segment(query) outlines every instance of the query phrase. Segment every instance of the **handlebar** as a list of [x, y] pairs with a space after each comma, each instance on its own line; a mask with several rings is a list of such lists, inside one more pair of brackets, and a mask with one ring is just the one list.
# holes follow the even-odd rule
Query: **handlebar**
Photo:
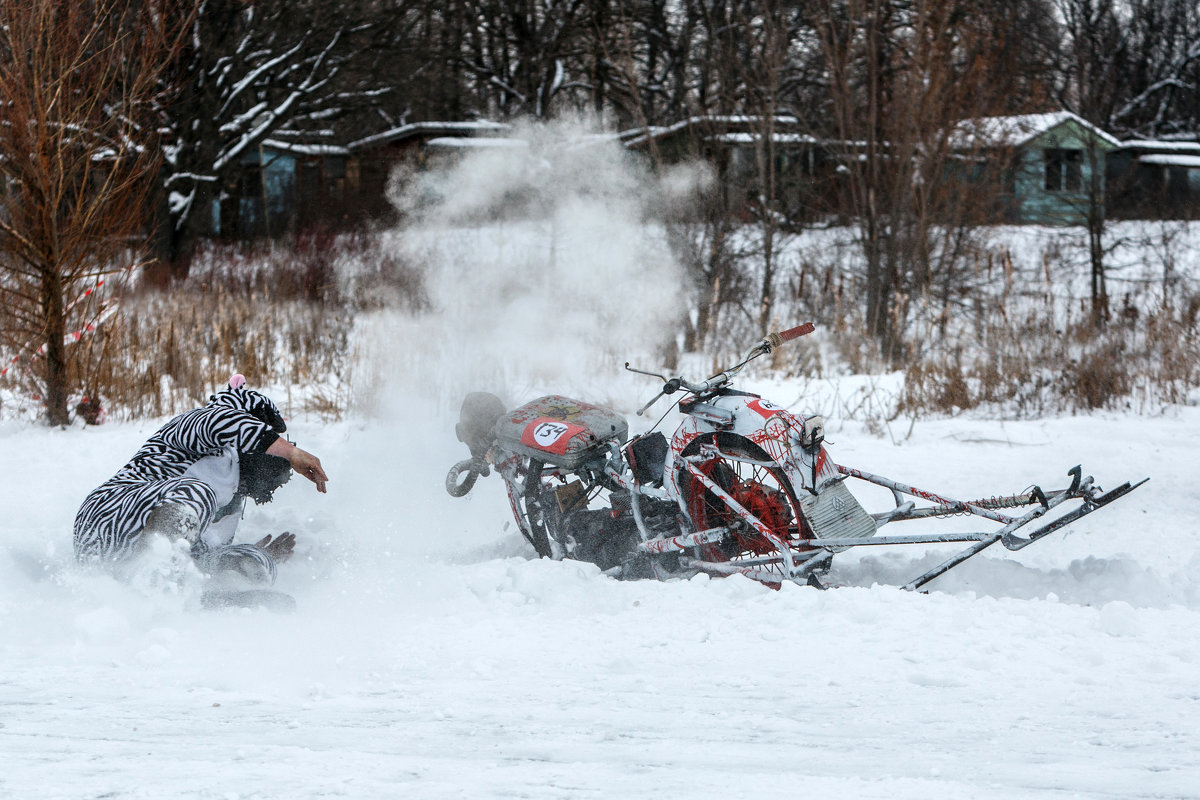
[[693, 394], [701, 394], [715, 389], [728, 383], [753, 359], [773, 351], [784, 343], [815, 331], [815, 323], [807, 322], [801, 325], [779, 332], [768, 333], [762, 340], [749, 350], [740, 362], [700, 383], [693, 383], [681, 377], [668, 379], [659, 374], [632, 368], [627, 361], [624, 367], [629, 371], [652, 376], [663, 381], [664, 387], [657, 395], [635, 413], [640, 416], [664, 395], [672, 394], [682, 388]]

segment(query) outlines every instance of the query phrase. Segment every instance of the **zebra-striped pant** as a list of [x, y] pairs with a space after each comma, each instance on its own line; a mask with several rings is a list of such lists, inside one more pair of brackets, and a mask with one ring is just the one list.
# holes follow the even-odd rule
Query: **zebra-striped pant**
[[118, 564], [128, 561], [137, 551], [137, 544], [151, 512], [162, 503], [178, 504], [194, 511], [199, 521], [197, 538], [192, 550], [193, 557], [206, 572], [218, 565], [233, 563], [239, 558], [256, 561], [274, 583], [277, 568], [274, 559], [262, 549], [252, 544], [209, 543], [202, 534], [209, 527], [218, 508], [218, 500], [213, 489], [204, 481], [186, 475], [154, 481], [123, 481], [115, 478], [93, 491], [84, 502], [77, 515], [74, 528], [74, 551], [77, 559], [84, 562]]

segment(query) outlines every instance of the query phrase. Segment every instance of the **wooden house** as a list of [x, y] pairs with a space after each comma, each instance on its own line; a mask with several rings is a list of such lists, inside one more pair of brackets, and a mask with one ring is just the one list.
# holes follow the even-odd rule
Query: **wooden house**
[[999, 168], [1000, 184], [991, 189], [997, 193], [997, 222], [1021, 224], [1071, 225], [1084, 223], [1090, 213], [1104, 210], [1107, 154], [1119, 144], [1114, 137], [1069, 111], [969, 119], [958, 124], [953, 132], [952, 146], [966, 157], [986, 159]]
[[397, 169], [423, 170], [428, 160], [453, 149], [452, 144], [477, 137], [492, 139], [510, 126], [486, 122], [422, 122], [402, 126], [342, 145], [329, 144], [330, 134], [321, 138], [280, 135], [243, 154], [239, 169], [213, 202], [211, 233], [228, 238], [272, 237], [316, 228], [347, 229], [375, 220], [394, 221], [396, 214], [388, 199], [388, 182]]
[[359, 179], [359, 201], [356, 212], [365, 219], [394, 220], [397, 213], [388, 200], [388, 183], [398, 169], [414, 172], [426, 168], [431, 149], [429, 143], [437, 141], [432, 150], [440, 152], [446, 150], [442, 145], [448, 141], [500, 137], [512, 128], [506, 124], [481, 120], [477, 121], [453, 122], [432, 121], [411, 123], [352, 141], [347, 148], [356, 161]]
[[212, 233], [225, 238], [273, 237], [320, 226], [339, 227], [346, 225], [349, 217], [347, 204], [358, 196], [357, 164], [345, 147], [323, 144], [299, 143], [282, 139], [268, 139], [242, 156], [239, 169], [214, 200]]

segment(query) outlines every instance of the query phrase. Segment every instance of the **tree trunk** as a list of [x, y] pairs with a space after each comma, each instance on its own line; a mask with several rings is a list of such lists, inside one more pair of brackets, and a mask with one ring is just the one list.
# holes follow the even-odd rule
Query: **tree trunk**
[[775, 269], [774, 234], [774, 227], [772, 222], [768, 221], [764, 223], [763, 238], [763, 272], [760, 296], [759, 323], [760, 333], [766, 334], [772, 324], [771, 317], [773, 306], [773, 286]]
[[69, 387], [65, 339], [66, 333], [62, 281], [56, 269], [47, 269], [42, 272], [41, 291], [41, 303], [45, 317], [45, 359], [44, 400], [47, 412], [47, 421], [52, 425], [65, 425], [69, 423], [68, 401]]
[[1089, 219], [1088, 229], [1089, 250], [1091, 269], [1091, 320], [1094, 327], [1099, 330], [1105, 327], [1109, 314], [1109, 303], [1106, 282], [1103, 243], [1103, 224]]

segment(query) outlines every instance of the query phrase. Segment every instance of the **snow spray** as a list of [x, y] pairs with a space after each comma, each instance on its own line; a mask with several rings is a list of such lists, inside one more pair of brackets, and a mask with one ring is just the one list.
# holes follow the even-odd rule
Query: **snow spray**
[[670, 251], [663, 227], [654, 221], [664, 206], [676, 211], [708, 173], [687, 167], [656, 175], [613, 135], [598, 134], [585, 122], [516, 125], [506, 138], [479, 139], [430, 153], [431, 169], [394, 175], [390, 197], [407, 222], [388, 236], [385, 245], [396, 256], [421, 265], [434, 310], [422, 315], [392, 317], [373, 335], [373, 348], [390, 363], [387, 396], [433, 391], [438, 401], [455, 408], [465, 392], [480, 389], [495, 392], [511, 403], [547, 391], [589, 393], [591, 399], [603, 401], [624, 361], [636, 357], [651, 365], [659, 364], [663, 350], [682, 327], [684, 272]]

